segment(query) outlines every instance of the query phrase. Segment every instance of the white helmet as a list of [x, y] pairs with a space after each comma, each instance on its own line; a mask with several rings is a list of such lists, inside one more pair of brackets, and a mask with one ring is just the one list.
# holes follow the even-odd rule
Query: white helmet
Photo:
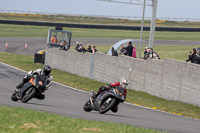
[[123, 88], [127, 88], [126, 87], [129, 83], [128, 78], [124, 77], [125, 78], [121, 78], [120, 83], [121, 84]]

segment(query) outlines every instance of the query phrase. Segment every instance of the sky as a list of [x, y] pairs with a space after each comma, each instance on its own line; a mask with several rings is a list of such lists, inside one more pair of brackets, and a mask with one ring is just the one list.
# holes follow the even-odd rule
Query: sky
[[[140, 17], [142, 16], [142, 12], [143, 6], [139, 5], [135, 5], [125, 4], [118, 3], [104, 2], [93, 0], [2, 0], [1, 3], [0, 10], [12, 10], [29, 11], [38, 12], [57, 13], [70, 14], [91, 15], [95, 15], [116, 16], [129, 16]], [[200, 19], [200, 10], [199, 6], [200, 4], [200, 0], [158, 0], [157, 18], [189, 18]], [[148, 6], [146, 9], [145, 13], [145, 17], [151, 17], [152, 13], [152, 7]], [[120, 1], [130, 1], [128, 0], [117, 0]], [[146, 0], [149, 1], [151, 4], [150, 0]], [[133, 0], [131, 1], [135, 1], [137, 0]], [[144, 0], [140, 0], [138, 1], [142, 1]]]

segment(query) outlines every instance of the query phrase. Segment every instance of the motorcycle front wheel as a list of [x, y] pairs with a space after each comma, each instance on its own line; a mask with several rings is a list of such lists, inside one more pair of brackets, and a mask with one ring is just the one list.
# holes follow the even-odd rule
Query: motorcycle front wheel
[[99, 112], [100, 114], [104, 114], [105, 113], [111, 109], [112, 109], [116, 102], [116, 99], [112, 98], [111, 99], [108, 104], [106, 99], [105, 101], [104, 99], [104, 101], [101, 106], [100, 105]]
[[18, 101], [18, 97], [17, 99], [16, 94], [18, 92], [14, 91], [11, 96], [11, 100], [14, 101]]
[[91, 104], [90, 100], [89, 100], [84, 104], [83, 109], [87, 112], [88, 112], [92, 111]]
[[28, 89], [25, 93], [22, 98], [22, 102], [25, 103], [26, 103], [31, 99], [33, 98], [37, 91], [36, 92], [36, 88], [32, 87], [28, 88]]

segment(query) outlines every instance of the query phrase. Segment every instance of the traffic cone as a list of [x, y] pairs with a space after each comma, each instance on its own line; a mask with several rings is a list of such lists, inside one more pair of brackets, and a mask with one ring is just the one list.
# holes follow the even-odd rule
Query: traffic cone
[[8, 47], [8, 44], [6, 40], [5, 47]]
[[27, 41], [25, 44], [25, 48], [27, 48]]

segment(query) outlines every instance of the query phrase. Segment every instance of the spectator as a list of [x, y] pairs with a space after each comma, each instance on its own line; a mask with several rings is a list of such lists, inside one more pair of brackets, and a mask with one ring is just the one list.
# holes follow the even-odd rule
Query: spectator
[[80, 52], [81, 53], [85, 53], [86, 51], [86, 50], [83, 45], [80, 45], [80, 50], [79, 48]]
[[76, 42], [76, 45], [75, 50], [78, 52], [80, 52], [79, 48], [80, 46], [79, 42]]
[[58, 41], [57, 37], [56, 36], [55, 34], [51, 39], [51, 43], [57, 43]]
[[144, 55], [143, 59], [146, 60], [147, 58], [160, 60], [160, 58], [156, 51], [153, 50], [153, 48], [147, 48], [144, 52], [145, 55]]
[[194, 57], [196, 54], [197, 53], [196, 48], [195, 49], [194, 47], [192, 52], [190, 51], [189, 50], [188, 59], [187, 58], [186, 62], [191, 61], [191, 63], [194, 63]]
[[198, 50], [193, 59], [195, 64], [200, 64], [200, 50]]
[[131, 40], [130, 42], [129, 40], [128, 45], [129, 46], [125, 47], [126, 52], [127, 50], [127, 55], [131, 57], [132, 57], [133, 48]]
[[60, 49], [58, 50], [63, 50], [67, 51], [68, 49], [67, 42], [65, 40], [61, 43], [60, 44]]
[[132, 57], [135, 58], [136, 58], [136, 49], [133, 44], [133, 48]]
[[127, 52], [123, 44], [121, 46], [120, 53], [118, 54], [122, 54], [127, 55]]
[[144, 57], [147, 56], [148, 53], [147, 50], [149, 48], [145, 47], [144, 52]]
[[87, 44], [87, 48], [86, 52], [92, 53], [92, 50], [90, 44]]
[[93, 46], [92, 51], [92, 53], [94, 53], [98, 52], [98, 49], [96, 49], [96, 46]]
[[115, 51], [114, 47], [111, 48], [112, 54], [112, 56], [118, 56], [118, 54], [116, 50]]

